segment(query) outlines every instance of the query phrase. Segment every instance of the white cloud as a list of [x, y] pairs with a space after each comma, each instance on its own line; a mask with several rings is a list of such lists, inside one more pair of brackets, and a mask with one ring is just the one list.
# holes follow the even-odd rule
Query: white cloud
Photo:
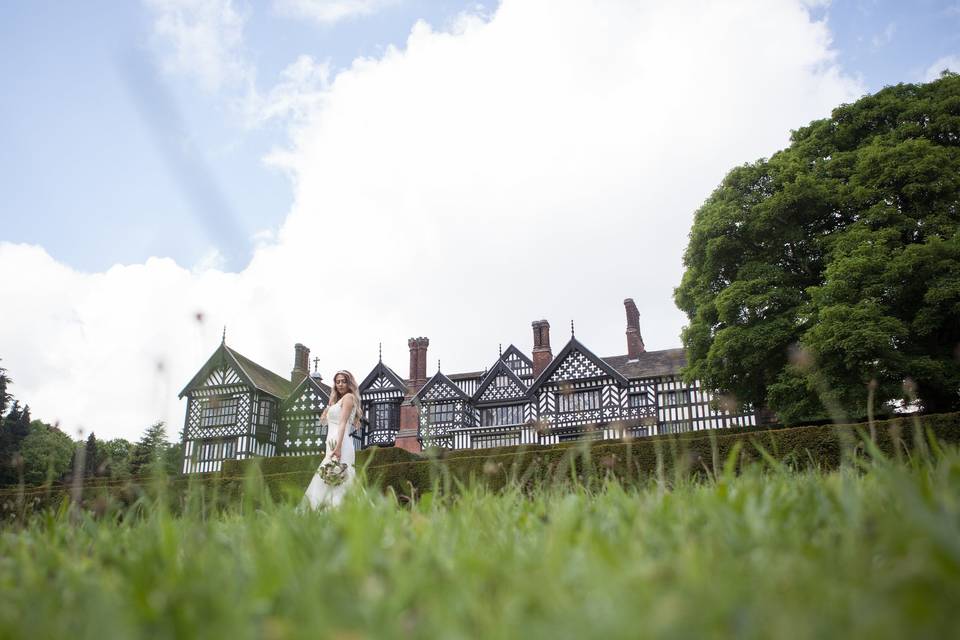
[[938, 79], [944, 70], [949, 70], [956, 73], [960, 73], [960, 55], [947, 55], [938, 59], [927, 68], [923, 76], [923, 82], [929, 82]]
[[274, 0], [275, 10], [282, 15], [312, 20], [323, 25], [333, 24], [344, 19], [369, 15], [377, 12], [390, 5], [397, 4], [400, 0]]
[[234, 5], [232, 0], [143, 0], [154, 15], [153, 31], [156, 46], [161, 50], [163, 66], [166, 71], [194, 76], [206, 90], [215, 91], [225, 87], [245, 86], [252, 83], [254, 79], [253, 68], [246, 60], [243, 54], [243, 31], [246, 18]]
[[363, 376], [376, 362], [377, 342], [383, 341], [385, 362], [405, 374], [408, 336], [430, 336], [430, 374], [440, 358], [445, 372], [483, 369], [495, 360], [498, 342], [531, 349], [530, 320], [550, 319], [555, 353], [563, 346], [573, 317], [578, 337], [602, 356], [625, 353], [623, 297], [635, 297], [648, 349], [676, 347], [684, 318], [671, 302], [693, 213], [731, 167], [765, 156], [787, 144], [789, 131], [857, 97], [864, 89], [836, 68], [825, 23], [812, 21], [802, 0], [681, 3], [672, 2], [507, 0], [488, 21], [464, 19], [450, 33], [417, 24], [403, 49], [390, 49], [379, 59], [360, 59], [330, 80], [307, 58], [287, 75], [292, 96], [302, 80], [311, 99], [277, 100], [301, 115], [288, 149], [273, 156], [293, 177], [296, 200], [276, 239], [260, 243], [250, 266], [235, 275], [210, 268], [193, 273], [163, 258], [88, 275], [68, 270], [38, 248], [0, 243], [0, 271], [24, 274], [5, 295], [18, 302], [18, 314], [0, 314], [0, 358], [17, 382], [15, 393], [32, 404], [38, 417], [97, 429], [98, 435], [135, 437], [155, 418], [167, 418], [174, 434], [182, 423], [183, 407], [174, 397], [217, 345], [225, 323], [228, 344], [283, 375], [290, 371], [294, 341], [306, 343], [328, 373], [345, 366]]
[[871, 40], [871, 43], [874, 49], [879, 49], [887, 45], [892, 41], [896, 31], [896, 22], [889, 22], [882, 32], [874, 35]]
[[274, 119], [299, 123], [321, 108], [329, 83], [330, 66], [328, 62], [316, 63], [311, 56], [302, 55], [281, 72], [280, 81], [265, 95], [251, 94], [245, 102], [246, 120], [250, 126], [255, 126]]

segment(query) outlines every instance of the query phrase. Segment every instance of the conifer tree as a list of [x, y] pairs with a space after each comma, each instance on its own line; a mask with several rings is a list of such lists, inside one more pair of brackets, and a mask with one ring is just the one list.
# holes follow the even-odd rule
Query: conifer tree
[[168, 445], [164, 422], [159, 421], [148, 427], [140, 441], [136, 444], [132, 453], [130, 464], [130, 470], [133, 475], [141, 475], [150, 473], [158, 464], [162, 464], [165, 452]]
[[7, 374], [6, 369], [0, 366], [0, 421], [2, 421], [2, 417], [5, 413], [8, 405], [12, 397], [7, 390], [8, 386], [12, 383], [12, 381]]
[[100, 457], [98, 451], [98, 443], [93, 432], [91, 432], [86, 442], [85, 449], [85, 476], [91, 477], [99, 475]]

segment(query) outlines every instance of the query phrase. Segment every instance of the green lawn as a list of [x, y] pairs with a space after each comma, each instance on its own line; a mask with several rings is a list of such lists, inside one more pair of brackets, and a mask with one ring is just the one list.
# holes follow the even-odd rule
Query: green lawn
[[175, 517], [154, 504], [140, 503], [142, 516], [115, 512], [99, 518], [51, 513], [0, 531], [0, 638], [197, 638], [378, 637], [497, 638], [669, 637], [846, 638], [954, 637], [960, 627], [960, 453], [952, 449], [912, 461], [871, 463], [825, 474], [756, 466], [712, 481], [652, 482], [644, 488], [554, 489], [528, 496], [470, 488], [446, 500], [427, 495], [415, 506], [399, 506], [393, 498], [359, 492], [338, 511], [300, 515], [289, 505], [250, 505], [208, 518], [189, 513]]

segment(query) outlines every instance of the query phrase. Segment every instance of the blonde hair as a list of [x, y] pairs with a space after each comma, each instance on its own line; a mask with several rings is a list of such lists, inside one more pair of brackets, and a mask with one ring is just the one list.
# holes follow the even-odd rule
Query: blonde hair
[[337, 376], [344, 376], [348, 388], [346, 395], [353, 394], [355, 404], [354, 421], [354, 425], [359, 425], [361, 421], [361, 412], [362, 410], [358, 385], [352, 373], [346, 370], [340, 370], [334, 374], [329, 401], [327, 406], [324, 410], [323, 415], [325, 416], [330, 407], [340, 401], [342, 397], [337, 390], [336, 385]]

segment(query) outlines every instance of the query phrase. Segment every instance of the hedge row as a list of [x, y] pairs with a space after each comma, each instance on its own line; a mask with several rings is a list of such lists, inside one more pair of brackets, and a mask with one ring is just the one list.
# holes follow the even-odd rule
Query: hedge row
[[[571, 481], [587, 485], [613, 478], [625, 484], [645, 483], [654, 478], [671, 481], [692, 475], [703, 476], [719, 472], [733, 453], [732, 463], [737, 467], [767, 458], [795, 468], [836, 469], [846, 457], [865, 450], [866, 446], [859, 434], [869, 437], [870, 429], [868, 424], [830, 425], [732, 433], [722, 430], [638, 439], [631, 441], [604, 441], [568, 443], [562, 445], [517, 447], [428, 453], [422, 460], [385, 462], [376, 453], [365, 469], [370, 482], [383, 489], [391, 488], [400, 496], [411, 496], [430, 490], [438, 482], [449, 489], [459, 484], [482, 483], [495, 490], [512, 483], [532, 487]], [[960, 444], [960, 413], [911, 418], [902, 418], [873, 423], [877, 448], [888, 456], [902, 455], [918, 446], [927, 446], [922, 438], [928, 430], [941, 443]]]
[[[460, 484], [481, 483], [494, 490], [513, 484], [531, 488], [570, 482], [591, 485], [613, 477], [624, 484], [642, 484], [653, 478], [670, 481], [693, 475], [705, 476], [718, 472], [730, 459], [736, 468], [766, 458], [797, 468], [835, 469], [850, 455], [866, 448], [860, 434], [870, 435], [870, 426], [863, 423], [767, 429], [751, 428], [716, 430], [615, 441], [582, 441], [559, 444], [452, 451], [429, 450], [420, 456], [398, 448], [371, 448], [357, 453], [357, 467], [363, 470], [368, 485], [411, 498], [440, 485], [450, 491]], [[60, 486], [8, 488], [0, 493], [0, 521], [22, 520], [27, 513], [62, 507], [79, 494], [82, 507], [95, 513], [119, 509], [136, 509], [140, 503], [154, 505], [159, 497], [176, 513], [191, 503], [202, 511], [244, 504], [255, 507], [263, 500], [295, 500], [302, 495], [321, 459], [315, 456], [262, 458], [226, 461], [220, 473], [115, 482], [96, 480], [75, 488]], [[894, 419], [873, 423], [875, 445], [887, 456], [901, 456], [924, 444], [927, 432], [943, 443], [960, 444], [960, 413]]]
[[[612, 477], [625, 484], [645, 483], [651, 478], [674, 480], [681, 476], [714, 474], [720, 470], [736, 448], [735, 467], [769, 458], [795, 468], [837, 469], [846, 455], [866, 449], [858, 433], [870, 436], [870, 425], [862, 424], [712, 430], [617, 441], [582, 441], [551, 445], [534, 445], [473, 450], [429, 450], [420, 456], [398, 448], [371, 448], [357, 453], [357, 467], [363, 469], [369, 485], [410, 497], [431, 489], [437, 481], [447, 487], [479, 482], [495, 490], [510, 484], [521, 484], [530, 488], [559, 482], [596, 483]], [[917, 446], [917, 436], [929, 431], [942, 443], [960, 444], [960, 413], [898, 418], [874, 423], [876, 447], [888, 456], [902, 455]], [[270, 458], [228, 462], [224, 466], [224, 475], [243, 476], [254, 465], [264, 474], [275, 498], [285, 493], [303, 493], [319, 461], [315, 458]]]

